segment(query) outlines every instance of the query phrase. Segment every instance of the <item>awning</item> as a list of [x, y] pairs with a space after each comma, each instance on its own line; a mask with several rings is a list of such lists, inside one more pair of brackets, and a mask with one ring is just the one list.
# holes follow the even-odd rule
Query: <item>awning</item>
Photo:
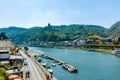
[[26, 80], [22, 78], [21, 79], [17, 78], [19, 79], [13, 79], [16, 80]]

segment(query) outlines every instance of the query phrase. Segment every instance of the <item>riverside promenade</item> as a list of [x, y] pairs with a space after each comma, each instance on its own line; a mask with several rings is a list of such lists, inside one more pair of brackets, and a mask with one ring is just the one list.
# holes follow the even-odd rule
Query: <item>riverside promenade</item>
[[[24, 74], [23, 78], [24, 76], [25, 80], [46, 80], [46, 77], [39, 67], [32, 59], [32, 58], [27, 56], [24, 52], [25, 51], [20, 51], [20, 53], [21, 53], [23, 57], [27, 59], [27, 66], [24, 66], [24, 71], [23, 76]], [[26, 76], [26, 72], [28, 72], [29, 70], [30, 74], [29, 78], [27, 77]]]
[[[48, 75], [50, 79], [51, 80], [58, 80], [53, 76], [51, 75], [49, 71], [45, 68], [42, 66], [42, 64], [37, 61], [34, 57], [36, 55], [40, 55], [37, 53], [33, 52], [29, 51], [29, 53], [28, 51], [26, 55], [29, 59], [30, 57], [33, 62], [35, 66], [36, 64], [37, 66], [37, 68], [40, 69], [39, 73], [42, 78], [41, 80], [48, 80], [46, 79]], [[52, 76], [52, 78], [50, 77]], [[36, 74], [36, 73], [35, 72], [35, 74]], [[31, 80], [31, 79], [30, 78], [30, 80]], [[34, 80], [34, 79], [33, 78], [33, 80]]]

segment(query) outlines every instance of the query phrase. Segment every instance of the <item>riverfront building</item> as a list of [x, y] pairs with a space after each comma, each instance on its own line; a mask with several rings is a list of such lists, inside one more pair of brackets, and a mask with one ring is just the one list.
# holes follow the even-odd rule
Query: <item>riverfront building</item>
[[10, 50], [11, 44], [11, 39], [6, 36], [5, 33], [0, 33], [0, 50]]
[[10, 55], [9, 53], [11, 45], [11, 41], [10, 38], [9, 38], [5, 35], [6, 34], [1, 32], [0, 35], [0, 64], [9, 63]]

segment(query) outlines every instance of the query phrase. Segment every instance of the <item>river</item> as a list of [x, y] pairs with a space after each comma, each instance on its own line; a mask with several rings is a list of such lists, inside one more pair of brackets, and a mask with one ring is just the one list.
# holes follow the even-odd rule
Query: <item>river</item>
[[30, 47], [29, 49], [36, 52], [42, 51], [43, 53], [47, 55], [52, 56], [61, 60], [72, 65], [77, 67], [78, 69], [78, 73], [70, 73], [62, 68], [60, 65], [55, 66], [57, 67], [52, 67], [53, 69], [53, 75], [59, 80], [120, 80], [120, 57], [116, 57], [116, 56], [104, 53], [96, 52], [85, 51], [79, 50], [74, 50], [62, 49], [46, 48]]

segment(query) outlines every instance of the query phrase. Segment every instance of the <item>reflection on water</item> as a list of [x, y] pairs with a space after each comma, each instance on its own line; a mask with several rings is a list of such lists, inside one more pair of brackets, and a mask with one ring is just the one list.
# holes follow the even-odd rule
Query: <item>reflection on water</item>
[[[78, 69], [78, 73], [70, 73], [62, 68], [60, 65], [55, 66], [57, 67], [52, 67], [53, 69], [53, 75], [59, 80], [120, 80], [120, 57], [117, 57], [113, 55], [101, 53], [95, 52], [83, 51], [79, 50], [75, 50], [59, 49], [45, 48], [29, 47], [31, 48], [29, 49], [37, 52], [41, 51], [47, 55], [55, 57], [62, 60], [63, 61], [68, 63], [72, 65], [77, 67]], [[47, 61], [50, 63], [52, 62]]]

